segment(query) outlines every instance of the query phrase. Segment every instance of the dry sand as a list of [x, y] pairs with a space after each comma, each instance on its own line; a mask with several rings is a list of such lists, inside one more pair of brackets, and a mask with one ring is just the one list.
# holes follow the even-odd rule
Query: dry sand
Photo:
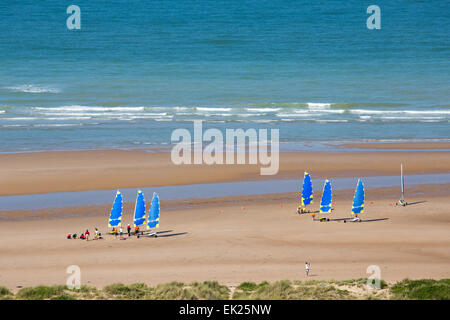
[[[346, 279], [367, 277], [366, 270], [369, 265], [379, 265], [382, 279], [392, 281], [407, 278], [450, 278], [450, 184], [408, 187], [408, 201], [416, 203], [406, 207], [389, 206], [398, 198], [398, 188], [367, 190], [366, 211], [362, 218], [370, 220], [388, 218], [384, 220], [356, 223], [328, 222], [314, 222], [309, 215], [298, 216], [295, 212], [298, 201], [294, 193], [214, 199], [162, 202], [161, 233], [158, 238], [132, 238], [122, 241], [107, 235], [105, 240], [88, 241], [64, 239], [68, 233], [84, 231], [87, 227], [92, 232], [95, 225], [104, 232], [110, 206], [81, 207], [34, 211], [6, 212], [0, 213], [2, 230], [0, 234], [0, 284], [16, 290], [18, 286], [65, 284], [67, 266], [79, 265], [82, 273], [82, 283], [99, 287], [116, 282], [130, 283], [145, 282], [152, 285], [176, 280], [186, 282], [192, 281], [216, 280], [232, 286], [244, 281], [292, 279], [306, 280], [304, 273], [304, 261], [312, 263], [310, 280], [327, 279]], [[336, 192], [334, 217], [349, 217], [353, 189]], [[134, 204], [126, 204], [123, 224], [130, 223]], [[318, 209], [318, 200], [312, 207]], [[321, 193], [316, 193], [317, 200]]]
[[280, 172], [275, 176], [260, 176], [260, 165], [189, 165], [175, 166], [170, 159], [170, 153], [150, 153], [141, 151], [100, 150], [98, 151], [76, 151], [9, 154], [0, 154], [0, 195], [14, 195], [36, 193], [63, 192], [89, 190], [108, 190], [126, 188], [236, 181], [243, 180], [248, 181], [266, 179], [302, 179], [303, 171], [307, 170], [314, 173], [314, 178], [325, 177], [344, 177], [386, 175], [398, 175], [400, 163], [404, 163], [405, 173], [412, 174], [450, 172], [450, 152], [394, 152], [284, 153], [280, 153]]

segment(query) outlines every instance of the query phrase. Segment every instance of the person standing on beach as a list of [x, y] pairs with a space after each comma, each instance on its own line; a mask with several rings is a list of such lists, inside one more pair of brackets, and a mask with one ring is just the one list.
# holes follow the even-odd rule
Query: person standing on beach
[[86, 239], [88, 242], [90, 234], [88, 228], [85, 233]]
[[310, 275], [309, 274], [310, 268], [310, 263], [306, 262], [305, 261], [305, 266], [306, 276]]
[[119, 230], [121, 231], [119, 231], [120, 233], [120, 238], [122, 238], [123, 234], [123, 229], [121, 226]]
[[128, 237], [132, 236], [131, 235], [131, 227], [129, 223], [127, 227]]

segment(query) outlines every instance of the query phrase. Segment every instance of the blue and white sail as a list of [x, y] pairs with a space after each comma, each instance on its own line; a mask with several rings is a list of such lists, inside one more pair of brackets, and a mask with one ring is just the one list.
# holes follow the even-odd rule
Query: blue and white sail
[[111, 210], [111, 211], [108, 224], [108, 227], [114, 227], [121, 226], [123, 207], [123, 199], [122, 194], [118, 190]]
[[303, 187], [302, 192], [301, 205], [304, 206], [308, 205], [312, 203], [313, 203], [313, 196], [312, 181], [310, 176], [308, 172], [305, 172], [304, 174]]
[[144, 196], [143, 192], [139, 189], [137, 196], [135, 208], [134, 217], [134, 227], [143, 225], [146, 221], [146, 208]]
[[324, 184], [322, 196], [320, 206], [320, 213], [329, 213], [331, 212], [332, 204], [332, 191], [331, 182], [327, 179]]
[[147, 225], [147, 230], [157, 228], [159, 227], [160, 211], [160, 206], [159, 197], [155, 192], [153, 195], [152, 202], [150, 207]]
[[359, 214], [364, 212], [364, 205], [365, 197], [364, 186], [361, 180], [359, 178], [358, 183], [355, 192], [353, 201], [352, 210], [352, 214]]

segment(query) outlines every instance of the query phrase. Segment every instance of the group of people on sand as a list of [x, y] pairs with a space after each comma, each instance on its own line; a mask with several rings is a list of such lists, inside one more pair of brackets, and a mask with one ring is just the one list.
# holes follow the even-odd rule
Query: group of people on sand
[[[123, 237], [124, 231], [122, 227], [120, 225], [119, 230], [117, 227], [113, 227], [112, 231], [111, 229], [111, 234], [115, 235], [116, 237], [120, 235], [120, 239], [127, 239]], [[130, 238], [132, 233], [130, 224], [128, 224], [127, 227], [127, 234]], [[134, 230], [134, 234], [137, 235], [139, 235], [140, 234], [140, 230], [139, 226], [135, 226]]]
[[[85, 240], [89, 241], [90, 233], [88, 229], [83, 233], [79, 234], [75, 233], [67, 235], [67, 239], [78, 239]], [[116, 236], [120, 236], [120, 239], [127, 239], [123, 237], [124, 231], [122, 227], [116, 228], [118, 227], [113, 227], [113, 228], [110, 233]], [[98, 228], [95, 228], [94, 238], [91, 240], [94, 240], [103, 239], [102, 235], [99, 231]], [[138, 235], [139, 237], [140, 231], [141, 233], [139, 226], [134, 227], [134, 235]], [[129, 238], [132, 234], [132, 232], [130, 224], [129, 223], [127, 227], [127, 232]]]
[[[90, 235], [90, 233], [88, 229], [86, 229], [86, 230], [83, 234], [82, 232], [79, 236], [77, 233], [69, 234], [67, 235], [67, 239], [76, 239], [87, 240], [88, 242]], [[91, 240], [94, 240], [103, 239], [102, 235], [99, 231], [98, 228], [95, 228], [94, 238]]]

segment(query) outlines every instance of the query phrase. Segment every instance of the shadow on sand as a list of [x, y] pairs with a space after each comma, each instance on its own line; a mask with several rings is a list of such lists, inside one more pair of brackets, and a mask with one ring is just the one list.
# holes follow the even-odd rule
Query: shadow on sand
[[415, 202], [407, 203], [407, 206], [412, 205], [424, 203], [428, 202], [426, 201], [417, 201]]
[[369, 222], [384, 221], [390, 219], [388, 218], [379, 218], [377, 219], [361, 220], [361, 222]]
[[172, 230], [167, 230], [163, 231], [159, 231], [155, 233], [159, 234], [157, 235], [162, 234], [172, 232], [174, 231]]
[[159, 235], [159, 232], [158, 234], [158, 238], [163, 237], [169, 237], [176, 236], [185, 235], [189, 233], [187, 232], [183, 232], [181, 233], [177, 233], [167, 234]]
[[[351, 223], [368, 222], [373, 222], [389, 220], [389, 218], [385, 218], [371, 219], [361, 219], [361, 221], [356, 221], [354, 222], [350, 220], [353, 218], [343, 218], [341, 219], [337, 218], [335, 219], [331, 219], [328, 221], [344, 222], [344, 223], [348, 222]], [[318, 221], [317, 219], [316, 221]]]

